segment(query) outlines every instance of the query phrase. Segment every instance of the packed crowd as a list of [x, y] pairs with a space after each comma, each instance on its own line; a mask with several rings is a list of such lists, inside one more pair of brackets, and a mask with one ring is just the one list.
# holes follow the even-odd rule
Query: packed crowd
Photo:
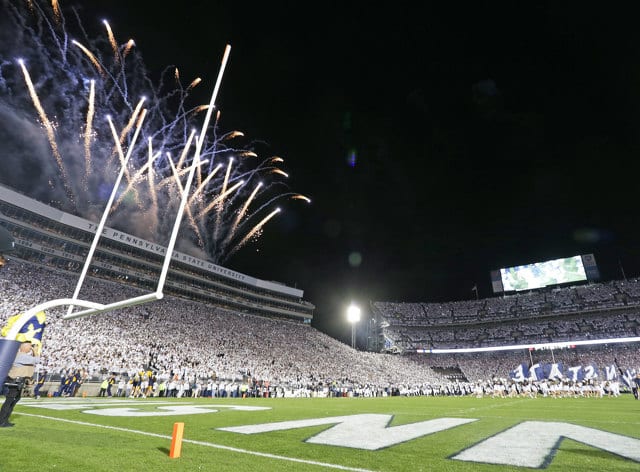
[[405, 303], [373, 302], [373, 310], [386, 327], [384, 335], [398, 350], [407, 351], [418, 349], [476, 347], [540, 343], [640, 336], [640, 279], [561, 288], [551, 290], [477, 300], [443, 303]]
[[[509, 371], [522, 360], [526, 353], [460, 354], [443, 356], [431, 355], [395, 355], [357, 351], [306, 324], [227, 311], [194, 301], [166, 297], [160, 301], [78, 319], [62, 320], [66, 307], [48, 310], [40, 373], [69, 379], [75, 376], [80, 379], [113, 379], [113, 395], [187, 395], [212, 396], [261, 395], [278, 396], [323, 395], [342, 395], [349, 391], [363, 396], [428, 394], [437, 395], [471, 394], [480, 382], [487, 382], [494, 378], [508, 378]], [[0, 272], [0, 325], [10, 316], [49, 300], [69, 297], [75, 289], [75, 276], [15, 259]], [[88, 278], [79, 298], [105, 303], [141, 295], [138, 290], [103, 280]], [[640, 366], [638, 350], [620, 345], [556, 352], [554, 356], [591, 356], [628, 362], [628, 366]], [[460, 374], [458, 381], [436, 367], [450, 366]], [[135, 378], [147, 384], [135, 390]]]
[[629, 280], [598, 283], [534, 291], [512, 295], [499, 296], [478, 300], [468, 300], [437, 303], [373, 302], [373, 308], [387, 321], [393, 325], [432, 326], [448, 326], [458, 324], [496, 321], [501, 322], [533, 317], [540, 318], [563, 314], [617, 309], [636, 306], [640, 308], [640, 279], [630, 279]]
[[[403, 357], [356, 351], [306, 324], [224, 311], [211, 306], [187, 300], [167, 297], [151, 304], [128, 307], [118, 311], [70, 320], [62, 320], [67, 308], [52, 309], [47, 312], [48, 322], [44, 336], [41, 370], [57, 374], [82, 369], [91, 377], [114, 373], [131, 377], [150, 366], [162, 377], [168, 378], [173, 376], [235, 380], [248, 376], [276, 385], [285, 384], [294, 388], [336, 383], [385, 386], [442, 382], [443, 378], [428, 369], [416, 369], [414, 363]], [[0, 302], [1, 323], [10, 316], [48, 300], [69, 297], [74, 291], [76, 280], [72, 276], [18, 260], [14, 260], [3, 269], [0, 280], [0, 290], [5, 295]], [[101, 280], [88, 279], [79, 297], [103, 303], [140, 295], [139, 291]]]

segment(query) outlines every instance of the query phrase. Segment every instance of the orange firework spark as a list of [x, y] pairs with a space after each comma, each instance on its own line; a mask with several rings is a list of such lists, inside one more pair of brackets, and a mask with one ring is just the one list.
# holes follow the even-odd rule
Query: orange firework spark
[[157, 224], [157, 207], [158, 205], [154, 179], [154, 173], [152, 165], [153, 161], [161, 154], [159, 153], [155, 156], [153, 155], [152, 142], [151, 138], [149, 138], [148, 143], [148, 160], [147, 165], [149, 170], [147, 174], [147, 180], [149, 189], [149, 193], [151, 197], [151, 202], [152, 208], [151, 215], [154, 220], [154, 225]]
[[288, 178], [289, 176], [288, 174], [280, 169], [276, 168], [275, 168], [271, 170], [270, 173], [274, 173], [279, 174], [283, 176]]
[[87, 48], [77, 41], [72, 39], [72, 43], [81, 49], [93, 64], [101, 75], [104, 76], [106, 75], [104, 70], [100, 63], [94, 55]]
[[227, 196], [233, 192], [242, 185], [244, 184], [244, 181], [240, 181], [229, 188], [226, 192], [222, 193], [208, 204], [207, 207], [198, 213], [197, 217], [200, 218], [207, 214], [211, 209], [217, 205]]
[[65, 183], [65, 187], [67, 187], [67, 178], [62, 159], [56, 141], [54, 128], [51, 122], [47, 116], [38, 96], [28, 71], [23, 61], [21, 59], [19, 63], [22, 69], [26, 84], [35, 107], [45, 128], [48, 140], [58, 167], [63, 177]]
[[261, 230], [266, 223], [277, 214], [280, 213], [281, 209], [277, 208], [260, 221], [234, 248], [230, 251], [229, 256], [233, 254], [247, 243], [257, 232]]
[[222, 140], [228, 140], [233, 139], [237, 137], [243, 137], [244, 135], [245, 134], [239, 131], [233, 131], [224, 135], [221, 139]]
[[55, 17], [58, 22], [61, 20], [61, 11], [59, 6], [59, 2], [56, 0], [52, 0], [52, 6], [54, 14]]
[[208, 109], [209, 106], [207, 105], [200, 105], [194, 109], [194, 113], [196, 113], [196, 114]]
[[114, 55], [114, 60], [116, 64], [119, 64], [120, 60], [120, 54], [119, 56], [118, 46], [114, 35], [107, 20], [103, 20], [103, 22], [106, 28], [109, 41], [110, 44], [112, 48]]
[[[146, 99], [143, 97], [138, 103], [129, 121], [125, 127], [122, 131], [118, 141], [122, 145], [124, 142], [127, 135], [132, 128], [135, 124], [139, 114], [142, 108], [142, 106]], [[128, 170], [125, 173], [128, 183], [130, 180]], [[115, 156], [116, 150], [114, 149], [112, 156], [113, 157]]]
[[218, 164], [214, 169], [213, 171], [209, 173], [205, 179], [200, 183], [198, 187], [190, 198], [188, 202], [190, 204], [193, 202], [195, 198], [199, 195], [209, 182], [217, 173], [222, 167], [222, 165]]
[[199, 77], [198, 77], [194, 79], [188, 87], [187, 89], [191, 89], [195, 87], [201, 82], [201, 78]]
[[218, 203], [216, 207], [217, 219], [216, 223], [214, 227], [214, 239], [217, 240], [220, 228], [220, 216], [222, 212], [224, 205], [224, 196], [226, 195], [226, 191], [232, 166], [234, 159], [230, 157], [227, 169], [223, 182], [221, 194], [220, 194]]
[[246, 213], [250, 204], [255, 197], [260, 188], [264, 185], [260, 182], [255, 188], [246, 201], [241, 210], [237, 215], [232, 226], [229, 231], [225, 239], [225, 244], [232, 239], [235, 233], [240, 222]]
[[296, 199], [303, 200], [309, 203], [311, 203], [311, 199], [301, 194], [297, 194], [292, 196], [291, 195], [291, 199]]
[[127, 56], [135, 44], [134, 40], [132, 39], [130, 39], [127, 43], [123, 52], [123, 58]]
[[[155, 160], [160, 156], [160, 151], [154, 155], [152, 145], [151, 138], [149, 138], [148, 145], [148, 151], [149, 155], [148, 160], [140, 169], [138, 169], [125, 189], [121, 194], [118, 200], [114, 203], [112, 207], [113, 212], [128, 194], [134, 185], [145, 171], [145, 170], [149, 169], [149, 173], [153, 173], [152, 170], [152, 165]], [[154, 190], [152, 198], [155, 203], [157, 197]]]

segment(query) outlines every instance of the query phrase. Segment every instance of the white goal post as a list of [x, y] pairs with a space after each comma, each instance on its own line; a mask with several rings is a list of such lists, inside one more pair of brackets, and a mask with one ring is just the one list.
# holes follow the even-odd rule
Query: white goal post
[[[187, 204], [195, 169], [206, 162], [199, 159], [205, 135], [215, 104], [216, 99], [230, 52], [230, 44], [225, 49], [215, 85], [200, 134], [197, 138], [194, 158], [189, 169], [188, 178], [181, 195], [181, 200], [174, 224], [155, 292], [111, 303], [103, 304], [78, 298], [96, 248], [103, 231], [107, 217], [110, 211], [127, 164], [139, 132], [142, 120], [141, 119], [128, 150], [127, 155], [123, 160], [122, 167], [113, 187], [112, 192], [97, 229], [74, 293], [72, 298], [64, 298], [47, 301], [37, 305], [23, 312], [20, 316], [12, 325], [4, 338], [8, 340], [15, 340], [20, 331], [29, 320], [38, 313], [58, 306], [68, 306], [68, 313], [61, 318], [67, 320], [110, 311], [162, 299], [164, 286], [183, 215]], [[115, 133], [114, 138], [119, 151], [121, 152], [120, 144]], [[116, 132], [113, 125], [109, 119], [112, 132]], [[76, 306], [84, 309], [79, 311], [73, 311]]]

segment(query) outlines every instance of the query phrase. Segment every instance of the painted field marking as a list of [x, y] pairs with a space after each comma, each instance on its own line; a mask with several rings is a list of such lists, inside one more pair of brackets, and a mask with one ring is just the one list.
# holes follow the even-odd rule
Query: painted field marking
[[[254, 451], [201, 441], [183, 439], [183, 442], [243, 454], [251, 455], [271, 459], [299, 463], [340, 470], [354, 472], [375, 472], [368, 469], [349, 467], [335, 464], [301, 459]], [[20, 412], [14, 412], [14, 414], [79, 425], [123, 432], [171, 440], [173, 436], [159, 434], [119, 427], [97, 424], [86, 422], [26, 413]]]

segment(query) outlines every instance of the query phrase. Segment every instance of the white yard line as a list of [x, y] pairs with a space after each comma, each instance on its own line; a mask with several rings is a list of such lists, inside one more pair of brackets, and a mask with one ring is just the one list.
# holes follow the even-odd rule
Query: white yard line
[[[183, 439], [184, 443], [192, 444], [224, 450], [237, 453], [244, 454], [279, 460], [307, 464], [327, 468], [353, 472], [375, 472], [367, 469], [349, 467], [340, 465], [301, 459], [254, 451], [201, 441]], [[118, 431], [123, 432], [171, 440], [173, 436], [159, 434], [119, 427], [97, 424], [81, 421], [72, 420], [20, 412], [14, 412], [14, 414], [79, 425]]]

